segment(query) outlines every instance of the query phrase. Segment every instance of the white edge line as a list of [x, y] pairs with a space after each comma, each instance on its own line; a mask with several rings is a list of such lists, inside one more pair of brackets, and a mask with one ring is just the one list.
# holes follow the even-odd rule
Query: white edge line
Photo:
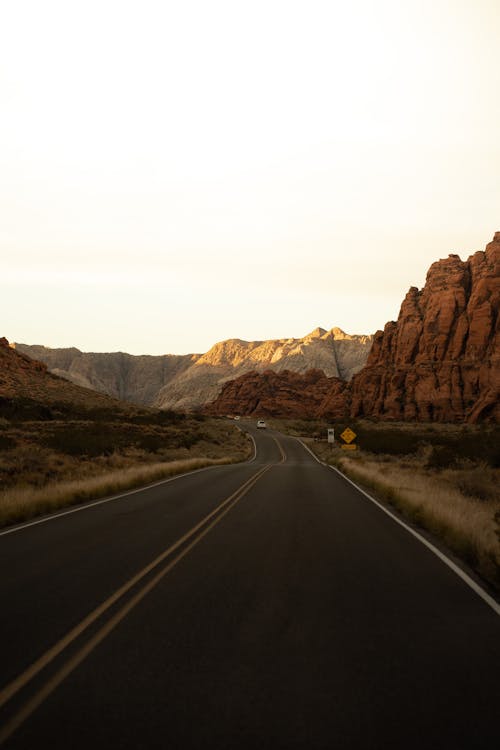
[[253, 457], [249, 460], [249, 463], [251, 463], [255, 461], [257, 457], [257, 447], [256, 442], [254, 437], [251, 433], [247, 432], [246, 434], [249, 435], [253, 443], [254, 449], [254, 453]]
[[252, 434], [238, 425], [234, 425], [239, 431], [245, 434], [250, 437], [253, 443], [254, 449], [254, 453], [253, 458], [249, 459], [248, 463], [251, 463], [255, 461], [257, 456], [257, 447], [256, 442]]
[[[17, 525], [0, 532], [0, 536], [14, 533], [30, 527], [44, 523], [68, 515], [78, 512], [128, 496], [144, 490], [149, 489], [164, 484], [210, 469], [217, 468], [231, 464], [219, 464], [205, 467], [176, 475], [172, 477], [149, 484], [138, 487], [122, 493], [98, 500], [88, 502], [58, 513], [54, 513], [26, 523]], [[242, 432], [246, 432], [250, 437], [253, 443], [254, 449], [254, 455], [247, 463], [253, 463], [257, 456], [257, 448], [255, 439], [250, 433], [243, 430], [237, 425], [234, 425]]]
[[2, 536], [24, 530], [24, 529], [56, 519], [73, 513], [80, 512], [99, 505], [103, 504], [152, 488], [195, 474], [212, 469], [230, 465], [231, 464], [221, 464], [204, 467], [177, 475], [149, 484], [140, 486], [125, 492], [98, 500], [88, 502], [58, 513], [54, 513], [40, 518], [33, 521], [18, 525], [0, 532], [0, 536]]
[[324, 466], [329, 466], [325, 462], [321, 461], [305, 443], [299, 438], [295, 438], [304, 448], [305, 450], [309, 452], [312, 457], [320, 464]]
[[410, 533], [410, 534], [424, 545], [445, 564], [473, 590], [496, 614], [500, 616], [500, 604], [463, 570], [442, 552], [424, 537], [395, 515], [381, 503], [371, 496], [348, 477], [336, 468], [323, 462], [305, 445], [301, 439], [297, 439], [303, 446], [316, 460], [320, 464], [327, 467], [341, 476], [382, 511]]

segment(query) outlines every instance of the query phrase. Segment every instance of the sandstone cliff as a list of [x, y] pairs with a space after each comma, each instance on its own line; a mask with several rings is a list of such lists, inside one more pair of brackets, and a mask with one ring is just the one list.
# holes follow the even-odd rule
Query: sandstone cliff
[[335, 327], [329, 331], [318, 328], [307, 336], [300, 338], [249, 342], [237, 339], [220, 342], [203, 355], [136, 356], [122, 353], [84, 353], [75, 348], [61, 349], [15, 344], [18, 350], [46, 364], [50, 371], [82, 386], [142, 405], [153, 405], [165, 409], [192, 410], [216, 398], [225, 382], [251, 371], [262, 372], [269, 369], [278, 372], [286, 370], [302, 373], [312, 368], [322, 369], [327, 375], [347, 379], [360, 370], [368, 357], [372, 336], [352, 336]]
[[500, 422], [500, 344], [499, 321], [500, 295], [500, 231], [484, 251], [477, 252], [463, 262], [456, 254], [432, 264], [423, 289], [411, 288], [402, 304], [398, 321], [388, 323], [383, 331], [377, 331], [366, 366], [353, 380], [351, 414], [355, 417], [368, 416], [382, 419], [450, 422], [490, 420]]
[[477, 252], [463, 262], [456, 254], [431, 265], [423, 290], [411, 287], [402, 304], [398, 320], [387, 323], [383, 331], [376, 332], [366, 366], [347, 383], [335, 378], [320, 377], [316, 371], [311, 381], [294, 379], [289, 373], [282, 381], [255, 373], [226, 386], [217, 401], [209, 407], [210, 413], [264, 414], [269, 416], [320, 417], [342, 420], [345, 416], [395, 420], [451, 422], [500, 421], [500, 231], [484, 251]]

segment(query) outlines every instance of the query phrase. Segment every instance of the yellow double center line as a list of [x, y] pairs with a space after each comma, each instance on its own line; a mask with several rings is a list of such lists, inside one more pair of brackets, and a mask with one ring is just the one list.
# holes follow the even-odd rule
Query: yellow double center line
[[280, 463], [282, 463], [286, 462], [287, 457], [282, 445], [281, 444], [278, 439], [274, 436], [272, 436], [280, 452], [281, 459]]
[[10, 737], [16, 730], [96, 647], [190, 550], [200, 542], [256, 483], [273, 465], [267, 465], [253, 475], [201, 521], [111, 595], [22, 673], [4, 688], [0, 692], [0, 708], [4, 705], [32, 680], [72, 643], [145, 577], [166, 561], [168, 562], [146, 583], [72, 656], [63, 665], [19, 710], [0, 730], [0, 744]]

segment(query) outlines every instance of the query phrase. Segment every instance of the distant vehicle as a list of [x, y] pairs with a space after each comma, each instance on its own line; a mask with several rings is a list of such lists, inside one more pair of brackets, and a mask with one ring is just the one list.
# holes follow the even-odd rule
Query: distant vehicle
[[257, 422], [257, 428], [264, 428], [264, 430], [267, 426], [266, 423], [263, 419], [259, 419]]
[[235, 415], [234, 418], [234, 420], [238, 421], [239, 419], [240, 421], [240, 417], [239, 415]]

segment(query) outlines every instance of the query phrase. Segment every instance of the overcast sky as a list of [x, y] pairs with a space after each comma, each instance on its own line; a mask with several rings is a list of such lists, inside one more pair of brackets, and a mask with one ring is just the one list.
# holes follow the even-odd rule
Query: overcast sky
[[397, 315], [408, 286], [422, 286], [430, 263], [455, 251], [464, 258], [483, 247], [500, 227], [500, 8], [498, 0], [334, 0], [170, 1], [17, 0], [0, 4], [0, 333], [11, 340], [57, 347], [73, 345], [87, 351], [124, 351], [149, 354], [201, 352], [223, 338], [265, 339], [303, 336], [315, 327], [339, 326], [350, 333], [372, 333]]

